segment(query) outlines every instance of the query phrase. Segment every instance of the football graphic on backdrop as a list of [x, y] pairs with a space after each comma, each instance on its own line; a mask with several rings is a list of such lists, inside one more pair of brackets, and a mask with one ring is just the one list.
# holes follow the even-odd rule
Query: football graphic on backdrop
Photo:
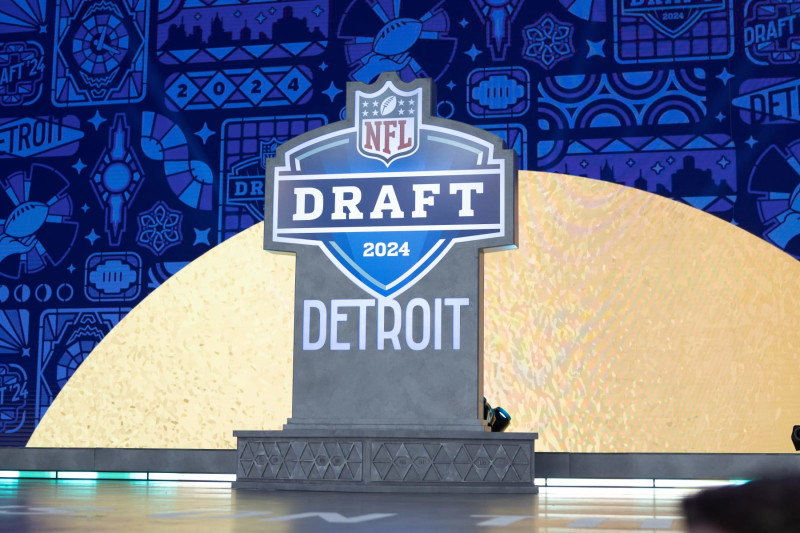
[[375, 53], [386, 56], [393, 56], [407, 51], [417, 42], [422, 30], [422, 23], [417, 20], [409, 18], [398, 18], [387, 23], [379, 32], [374, 39], [373, 48]]
[[49, 212], [49, 208], [46, 204], [39, 202], [26, 202], [16, 207], [8, 218], [5, 225], [5, 233], [10, 236], [16, 238], [20, 238], [27, 237], [35, 233], [45, 222]]

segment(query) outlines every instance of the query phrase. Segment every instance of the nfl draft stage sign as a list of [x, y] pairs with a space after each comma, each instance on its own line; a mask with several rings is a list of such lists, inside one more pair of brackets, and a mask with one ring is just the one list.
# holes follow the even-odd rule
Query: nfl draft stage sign
[[[487, 139], [488, 135], [477, 136], [427, 118], [422, 84], [411, 90], [402, 90], [389, 80], [375, 90], [355, 89], [351, 108], [356, 124], [321, 134], [315, 129], [311, 138], [288, 150], [275, 160], [270, 200], [272, 231], [266, 237], [266, 249], [284, 249], [280, 243], [319, 247], [344, 276], [376, 298], [393, 297], [412, 286], [443, 258], [455, 243], [469, 241], [484, 242], [481, 247], [513, 244], [513, 223], [506, 227], [506, 199], [506, 188], [513, 192], [513, 158]], [[474, 279], [477, 272], [464, 273]]]
[[236, 486], [287, 488], [276, 481], [309, 484], [316, 489], [371, 490], [395, 484], [415, 490], [446, 485], [464, 490], [489, 484], [505, 491], [533, 490], [533, 434], [490, 434], [483, 419], [482, 288], [482, 251], [515, 247], [515, 155], [497, 137], [475, 127], [431, 116], [434, 87], [429, 79], [404, 83], [394, 74], [384, 72], [374, 84], [348, 83], [347, 120], [319, 128], [284, 143], [267, 163], [264, 249], [296, 254], [295, 315], [292, 414], [282, 432], [239, 432], [239, 467]]

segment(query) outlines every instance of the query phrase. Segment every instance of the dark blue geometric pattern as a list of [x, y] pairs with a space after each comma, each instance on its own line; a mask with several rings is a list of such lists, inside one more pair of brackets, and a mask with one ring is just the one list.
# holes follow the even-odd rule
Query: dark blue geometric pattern
[[529, 74], [527, 70], [517, 67], [505, 67], [475, 69], [467, 75], [467, 110], [472, 117], [479, 119], [493, 117], [507, 117], [522, 116], [528, 111], [531, 99]]
[[0, 273], [8, 278], [18, 279], [24, 274], [31, 274], [42, 270], [49, 265], [56, 266], [62, 262], [72, 247], [76, 238], [78, 226], [72, 219], [72, 202], [66, 191], [69, 186], [68, 181], [54, 168], [35, 162], [28, 172], [20, 171], [12, 174], [0, 182], [4, 194], [0, 195], [0, 206], [5, 205], [0, 211], [9, 214], [0, 220]]
[[7, 446], [20, 446], [25, 444], [34, 426], [34, 421], [31, 415], [33, 401], [35, 397], [33, 386], [29, 377], [30, 369], [35, 359], [30, 341], [30, 313], [24, 309], [0, 310], [0, 444]]
[[796, 64], [800, 55], [800, 36], [795, 28], [797, 17], [800, 12], [800, 2], [793, 0], [747, 0], [744, 10], [745, 23], [744, 34], [744, 42], [747, 57], [753, 62], [760, 65], [787, 65]]
[[34, 416], [38, 422], [54, 399], [80, 365], [102, 339], [122, 318], [131, 309], [119, 309], [97, 308], [93, 309], [54, 309], [44, 310], [41, 314], [39, 324], [39, 354], [36, 375], [36, 396]]
[[86, 261], [84, 286], [86, 298], [91, 301], [99, 302], [104, 301], [133, 301], [139, 295], [141, 283], [141, 257], [134, 252], [101, 252], [89, 256]]
[[41, 33], [45, 33], [48, 28], [46, 24], [47, 11], [47, 0], [21, 0], [13, 2], [5, 2], [0, 9], [0, 34], [7, 33], [12, 33], [33, 31]]
[[345, 52], [350, 70], [351, 79], [368, 82], [385, 70], [397, 71], [403, 79], [412, 79], [416, 77], [431, 77], [438, 80], [450, 65], [456, 49], [457, 40], [449, 35], [451, 22], [441, 0], [437, 2], [417, 2], [409, 0], [352, 0], [341, 20], [338, 33], [341, 38], [346, 39]]
[[525, 58], [535, 62], [544, 69], [549, 69], [560, 61], [568, 59], [574, 55], [575, 51], [573, 43], [573, 29], [572, 25], [561, 21], [555, 18], [548, 12], [536, 22], [524, 28], [524, 34], [525, 42], [523, 54]]
[[710, 59], [725, 59], [731, 57], [734, 51], [734, 0], [690, 0], [666, 3], [659, 0], [611, 0], [614, 5], [615, 53], [618, 63], [653, 63]]
[[59, 0], [56, 9], [56, 37], [54, 47], [54, 71], [52, 89], [52, 102], [57, 106], [71, 107], [85, 105], [140, 102], [144, 97], [146, 84], [149, 17], [149, 3], [136, 0]]
[[138, 215], [139, 231], [137, 235], [137, 243], [148, 249], [156, 255], [161, 255], [169, 248], [178, 244], [182, 239], [181, 227], [182, 216], [181, 212], [170, 209], [163, 201], [158, 201], [151, 209]]
[[173, 110], [226, 109], [273, 106], [283, 106], [306, 103], [310, 99], [313, 74], [307, 67], [294, 67], [288, 66], [235, 69], [225, 69], [218, 71], [206, 71], [173, 75], [168, 78], [166, 84], [167, 106]]
[[7, 106], [19, 106], [34, 102], [40, 97], [44, 73], [44, 52], [40, 44], [34, 41], [21, 41], [17, 42], [5, 42], [0, 49], [0, 69], [6, 73], [6, 78], [0, 91], [0, 105]]
[[185, 265], [215, 245], [264, 219], [264, 162], [281, 143], [308, 130], [343, 118], [347, 81], [371, 81], [383, 70], [397, 70], [405, 80], [425, 75], [437, 80], [438, 115], [477, 125], [500, 136], [517, 155], [520, 168], [564, 172], [636, 187], [682, 202], [737, 225], [800, 258], [800, 0], [687, 0], [673, 3], [646, 0], [0, 0], [0, 389], [0, 445], [23, 446], [49, 405], [90, 351], [125, 313]]

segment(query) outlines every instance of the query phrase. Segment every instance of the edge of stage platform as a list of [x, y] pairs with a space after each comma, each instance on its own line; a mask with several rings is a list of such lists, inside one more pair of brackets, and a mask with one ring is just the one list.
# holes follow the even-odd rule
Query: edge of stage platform
[[[542, 487], [545, 478], [569, 479], [574, 478], [597, 480], [600, 486], [605, 479], [721, 480], [743, 480], [800, 473], [800, 453], [630, 453], [549, 452], [536, 452], [536, 473]], [[0, 471], [52, 472], [149, 472], [235, 475], [237, 463], [237, 449], [122, 448], [14, 448], [0, 448]]]
[[237, 441], [237, 473], [233, 488], [308, 491], [388, 492], [536, 493], [534, 444], [538, 433], [501, 433], [449, 431], [436, 432], [405, 430], [327, 430], [291, 429], [279, 431], [234, 431]]

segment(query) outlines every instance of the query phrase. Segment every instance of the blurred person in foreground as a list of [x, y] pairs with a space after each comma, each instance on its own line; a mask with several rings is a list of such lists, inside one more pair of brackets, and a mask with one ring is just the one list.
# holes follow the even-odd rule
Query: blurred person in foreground
[[795, 475], [791, 477], [771, 478], [752, 481], [738, 486], [727, 486], [704, 490], [683, 500], [683, 508], [689, 533], [800, 533], [800, 476]]

